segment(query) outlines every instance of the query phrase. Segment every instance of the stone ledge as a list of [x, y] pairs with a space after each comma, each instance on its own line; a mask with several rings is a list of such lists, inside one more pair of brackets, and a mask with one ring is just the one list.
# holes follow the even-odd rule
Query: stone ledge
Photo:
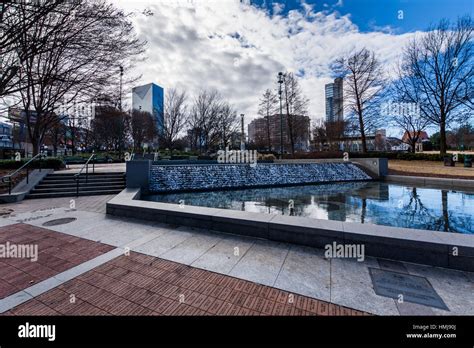
[[424, 186], [428, 186], [432, 185], [439, 186], [446, 186], [447, 188], [454, 189], [458, 188], [462, 189], [466, 189], [474, 191], [474, 180], [462, 179], [441, 178], [431, 177], [419, 177], [415, 176], [395, 175], [388, 175], [383, 178], [384, 181], [397, 183], [408, 184], [414, 184]]
[[[370, 256], [474, 272], [474, 241], [472, 236], [454, 233], [391, 227], [387, 226], [285, 216], [247, 212], [192, 206], [185, 206], [184, 210], [175, 204], [140, 201], [140, 189], [126, 189], [107, 203], [107, 214], [119, 216], [123, 216], [187, 226], [198, 227], [223, 232], [321, 248], [328, 244], [336, 243], [355, 244], [365, 244], [365, 256]], [[454, 257], [453, 250], [456, 246], [458, 255]]]

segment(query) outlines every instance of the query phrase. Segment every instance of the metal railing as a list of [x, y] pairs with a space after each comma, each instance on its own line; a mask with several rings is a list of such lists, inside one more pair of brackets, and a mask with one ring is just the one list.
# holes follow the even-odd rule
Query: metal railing
[[82, 173], [85, 168], [86, 170], [85, 179], [86, 184], [88, 183], [88, 179], [89, 169], [88, 171], [89, 165], [89, 163], [92, 159], [92, 172], [94, 175], [95, 171], [95, 158], [96, 154], [93, 153], [84, 164], [81, 168], [79, 172], [75, 174], [74, 178], [76, 181], [76, 196], [79, 196], [79, 192], [80, 176]]
[[12, 178], [21, 172], [21, 170], [25, 169], [26, 167], [26, 179], [27, 185], [29, 182], [29, 165], [34, 161], [37, 159], [39, 160], [39, 170], [41, 173], [41, 162], [42, 158], [46, 156], [41, 153], [39, 153], [33, 157], [19, 168], [17, 169], [13, 172], [1, 178], [2, 183], [4, 183], [8, 182], [8, 194], [11, 195], [12, 185]]

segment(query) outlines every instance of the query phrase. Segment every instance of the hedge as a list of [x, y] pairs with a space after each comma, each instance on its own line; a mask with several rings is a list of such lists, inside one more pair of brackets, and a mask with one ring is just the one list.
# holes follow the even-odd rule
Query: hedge
[[[57, 170], [65, 167], [63, 161], [57, 158], [49, 158], [41, 160], [41, 168], [48, 168]], [[14, 170], [19, 168], [29, 160], [14, 161], [16, 160], [0, 160], [0, 169], [10, 169]], [[40, 161], [36, 160], [30, 164], [29, 168], [40, 168]]]
[[[444, 156], [439, 154], [412, 153], [410, 152], [370, 152], [366, 153], [354, 152], [349, 153], [349, 158], [385, 158], [397, 160], [407, 160], [409, 161], [414, 160], [437, 161], [443, 161]], [[298, 153], [293, 157], [290, 155], [284, 155], [284, 159], [326, 159], [343, 158], [343, 152], [339, 151], [321, 151], [323, 152]], [[463, 163], [464, 159], [464, 154], [458, 154], [458, 161]]]

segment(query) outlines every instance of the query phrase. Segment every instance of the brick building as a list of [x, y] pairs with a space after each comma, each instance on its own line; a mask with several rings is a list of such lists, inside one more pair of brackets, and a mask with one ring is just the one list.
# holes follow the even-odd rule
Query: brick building
[[308, 116], [302, 116], [296, 115], [292, 116], [288, 119], [287, 115], [282, 115], [282, 128], [280, 122], [280, 114], [254, 119], [248, 126], [248, 138], [249, 144], [253, 145], [259, 150], [263, 150], [280, 152], [281, 134], [281, 128], [283, 131], [283, 153], [291, 153], [290, 139], [291, 140], [290, 134], [293, 134], [293, 138], [295, 146], [295, 151], [308, 151], [310, 143], [310, 120]]

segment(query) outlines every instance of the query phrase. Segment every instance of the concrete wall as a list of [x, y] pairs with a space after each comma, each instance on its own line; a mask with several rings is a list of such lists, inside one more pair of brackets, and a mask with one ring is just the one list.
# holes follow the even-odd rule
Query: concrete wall
[[140, 188], [145, 191], [148, 189], [149, 183], [149, 179], [152, 161], [148, 160], [141, 161], [126, 161], [126, 188]]

